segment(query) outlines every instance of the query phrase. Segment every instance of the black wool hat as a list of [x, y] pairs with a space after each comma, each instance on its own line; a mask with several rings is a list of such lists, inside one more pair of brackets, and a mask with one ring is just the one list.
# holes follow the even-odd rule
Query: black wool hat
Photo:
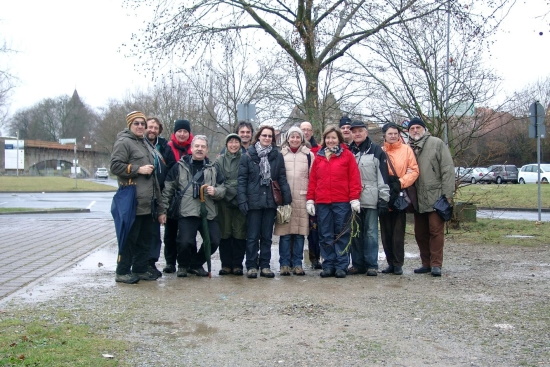
[[414, 125], [419, 125], [425, 128], [426, 128], [426, 123], [425, 125], [424, 121], [417, 117], [415, 117], [411, 119], [408, 125], [408, 129], [409, 129]]
[[339, 124], [340, 129], [341, 127], [346, 125], [350, 125], [352, 124], [352, 120], [347, 116], [344, 116], [340, 119]]
[[174, 124], [174, 133], [181, 129], [183, 129], [190, 133], [191, 133], [191, 131], [190, 122], [187, 120], [176, 120]]

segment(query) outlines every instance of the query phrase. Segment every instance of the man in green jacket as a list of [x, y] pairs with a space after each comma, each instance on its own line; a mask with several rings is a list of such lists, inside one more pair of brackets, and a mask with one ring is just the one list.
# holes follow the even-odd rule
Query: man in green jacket
[[[135, 219], [125, 242], [120, 246], [115, 281], [132, 284], [141, 280], [157, 280], [158, 274], [148, 265], [154, 221], [151, 217], [152, 212], [159, 210], [158, 204], [160, 200], [160, 186], [154, 174], [154, 159], [155, 155], [152, 146], [145, 141], [146, 121], [145, 115], [139, 111], [133, 111], [127, 115], [126, 120], [128, 127], [119, 133], [113, 147], [110, 165], [110, 171], [118, 177], [118, 184], [122, 186], [127, 185], [135, 185], [137, 205]], [[157, 208], [151, 207], [157, 203]]]
[[[179, 209], [177, 244], [178, 248], [177, 255], [178, 268], [177, 277], [186, 277], [189, 272], [201, 276], [209, 276], [202, 266], [209, 256], [216, 251], [220, 242], [220, 231], [218, 222], [216, 221], [217, 209], [213, 200], [223, 200], [226, 190], [224, 184], [224, 176], [209, 161], [207, 157], [208, 151], [208, 142], [205, 135], [195, 135], [191, 143], [192, 155], [183, 156], [169, 171], [165, 181], [165, 187], [162, 193], [162, 207], [159, 219], [161, 224], [166, 222], [166, 210], [177, 190], [184, 190]], [[211, 244], [211, 253], [205, 256], [203, 248], [196, 252], [196, 237], [198, 231], [202, 231], [201, 206], [199, 190], [202, 185], [207, 185], [204, 191], [205, 205], [207, 212], [207, 221]]]
[[443, 141], [436, 137], [430, 135], [423, 120], [416, 117], [411, 119], [408, 126], [409, 132], [409, 143], [416, 156], [420, 173], [415, 185], [417, 191], [418, 211], [414, 213], [415, 223], [415, 237], [419, 247], [422, 266], [414, 270], [415, 273], [430, 273], [434, 276], [441, 276], [441, 271], [443, 260], [444, 234], [444, 221], [432, 207], [443, 194], [450, 202], [454, 192], [455, 184], [454, 165], [450, 151]]

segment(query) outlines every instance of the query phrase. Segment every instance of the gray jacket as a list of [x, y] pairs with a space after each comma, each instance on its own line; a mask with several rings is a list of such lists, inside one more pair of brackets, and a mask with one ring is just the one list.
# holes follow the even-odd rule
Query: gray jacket
[[136, 215], [142, 215], [151, 214], [151, 206], [153, 197], [157, 199], [157, 210], [160, 210], [160, 187], [154, 173], [151, 175], [144, 175], [138, 174], [138, 169], [142, 166], [150, 164], [154, 166], [154, 153], [151, 146], [145, 142], [143, 138], [139, 138], [127, 128], [117, 134], [117, 139], [114, 144], [111, 156], [110, 167], [111, 173], [117, 176], [119, 185], [127, 185], [132, 184], [136, 185], [137, 206]]

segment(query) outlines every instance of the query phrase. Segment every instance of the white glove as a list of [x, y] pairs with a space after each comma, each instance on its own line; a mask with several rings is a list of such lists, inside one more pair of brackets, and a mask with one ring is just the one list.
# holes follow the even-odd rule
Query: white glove
[[359, 213], [360, 213], [360, 201], [356, 199], [350, 201], [351, 208], [354, 212]]
[[306, 209], [307, 213], [311, 216], [315, 216], [315, 208], [314, 201], [312, 200], [308, 200], [306, 203]]

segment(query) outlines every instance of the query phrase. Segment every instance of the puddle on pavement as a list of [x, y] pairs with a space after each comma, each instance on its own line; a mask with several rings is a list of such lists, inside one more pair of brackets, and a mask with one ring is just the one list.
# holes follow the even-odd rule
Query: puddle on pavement
[[[13, 294], [10, 298], [15, 297], [29, 303], [38, 302], [43, 302], [60, 295], [63, 290], [74, 284], [78, 284], [78, 289], [87, 288], [112, 287], [114, 283], [112, 277], [96, 276], [105, 273], [113, 274], [116, 267], [116, 248], [113, 246], [99, 249], [95, 251], [74, 265], [38, 283], [34, 283]], [[89, 280], [84, 281], [85, 278]]]

